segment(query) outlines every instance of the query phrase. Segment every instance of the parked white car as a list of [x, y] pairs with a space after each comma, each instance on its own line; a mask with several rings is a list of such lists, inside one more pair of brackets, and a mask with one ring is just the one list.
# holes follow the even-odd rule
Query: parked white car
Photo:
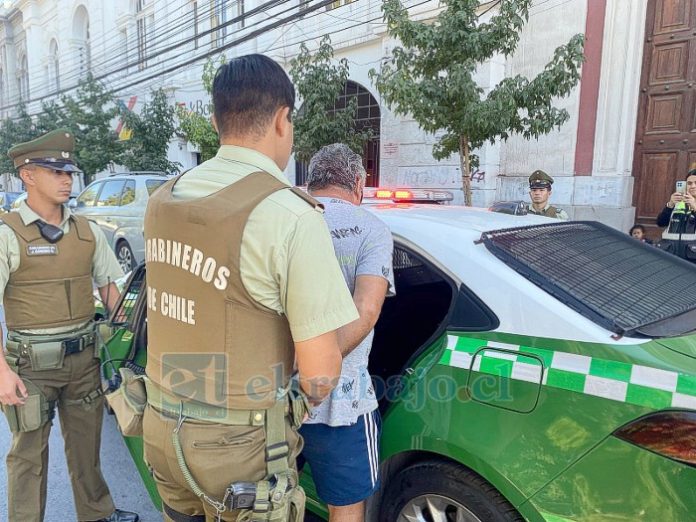
[[162, 172], [133, 172], [112, 175], [95, 181], [88, 185], [70, 205], [75, 213], [84, 216], [98, 224], [104, 232], [109, 243], [112, 247], [124, 272], [128, 272], [144, 260], [143, 218], [150, 194], [172, 177]]

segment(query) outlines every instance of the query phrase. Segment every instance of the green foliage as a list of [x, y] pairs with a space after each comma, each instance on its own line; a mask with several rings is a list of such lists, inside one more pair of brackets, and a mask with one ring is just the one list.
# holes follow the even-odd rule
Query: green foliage
[[291, 61], [290, 76], [303, 103], [301, 109], [295, 111], [293, 116], [294, 126], [294, 147], [295, 157], [301, 161], [309, 161], [314, 153], [318, 151], [322, 146], [339, 142], [344, 143], [357, 153], [363, 154], [364, 143], [372, 137], [372, 129], [356, 129], [355, 120], [357, 109], [357, 97], [351, 97], [345, 109], [334, 111], [333, 107], [349, 76], [349, 67], [346, 59], [341, 59], [337, 65], [332, 65], [333, 51], [329, 36], [323, 36], [318, 49], [313, 53], [302, 43], [299, 55]]
[[[7, 151], [15, 144], [24, 142], [35, 138], [42, 134], [41, 130], [36, 128], [30, 116], [27, 112], [24, 103], [20, 102], [18, 109], [18, 115], [13, 119], [4, 119], [0, 125], [0, 150]], [[0, 156], [0, 172], [7, 173], [15, 173], [14, 165], [12, 161], [5, 153]]]
[[[195, 111], [187, 109], [184, 105], [180, 105], [176, 107], [176, 115], [179, 122], [178, 134], [198, 147], [201, 155], [201, 160], [205, 161], [215, 156], [219, 147], [219, 138], [209, 118]], [[212, 84], [216, 72], [220, 65], [226, 62], [225, 56], [221, 55], [217, 61], [209, 58], [204, 66], [202, 77], [202, 81], [206, 92], [210, 95], [212, 91]]]
[[474, 79], [477, 68], [499, 53], [506, 57], [514, 53], [519, 42], [521, 29], [527, 21], [532, 0], [501, 0], [498, 13], [485, 23], [479, 22], [479, 0], [443, 0], [444, 9], [431, 24], [410, 20], [400, 0], [384, 0], [383, 11], [390, 35], [399, 39], [402, 45], [395, 49], [378, 74], [374, 69], [370, 73], [387, 105], [400, 115], [411, 115], [426, 132], [445, 131], [432, 150], [437, 160], [460, 152], [466, 204], [471, 204], [470, 183], [470, 170], [479, 160], [471, 151], [488, 142], [518, 134], [527, 139], [536, 138], [561, 126], [569, 117], [568, 111], [553, 106], [553, 99], [568, 96], [580, 78], [580, 67], [583, 61], [584, 35], [574, 35], [568, 43], [558, 48], [542, 72], [532, 79], [519, 75], [505, 79], [487, 93]]
[[[122, 147], [118, 142], [116, 133], [112, 129], [112, 120], [118, 114], [113, 98], [103, 85], [90, 75], [80, 82], [74, 96], [65, 95], [60, 98], [60, 105], [54, 101], [43, 104], [41, 113], [33, 120], [22, 103], [19, 107], [18, 114], [13, 118], [4, 120], [0, 125], [0, 146], [4, 151], [15, 144], [28, 141], [57, 128], [67, 128], [74, 133], [76, 140], [76, 163], [84, 171], [86, 183], [98, 172], [107, 168], [110, 162], [118, 160]], [[14, 172], [14, 167], [8, 157], [4, 156], [0, 159], [0, 172]]]
[[67, 95], [61, 96], [61, 107], [54, 103], [43, 104], [42, 113], [37, 120], [37, 125], [44, 132], [60, 127], [68, 127], [75, 134], [77, 162], [85, 174], [85, 181], [89, 182], [97, 172], [105, 170], [111, 162], [118, 162], [123, 149], [114, 130], [112, 121], [118, 113], [114, 98], [104, 85], [95, 81], [91, 74], [80, 83], [74, 97]]
[[119, 161], [131, 171], [145, 170], [170, 172], [178, 171], [179, 163], [168, 161], [167, 156], [169, 142], [177, 129], [174, 120], [175, 108], [168, 102], [166, 94], [162, 88], [151, 92], [151, 98], [149, 103], [145, 104], [139, 114], [124, 107], [119, 108], [119, 113], [125, 125], [132, 133], [131, 138], [125, 142], [125, 149]]

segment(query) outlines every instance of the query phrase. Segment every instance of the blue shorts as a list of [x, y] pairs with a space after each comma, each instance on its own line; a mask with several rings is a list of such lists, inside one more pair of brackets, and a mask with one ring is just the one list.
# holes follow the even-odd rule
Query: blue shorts
[[300, 433], [304, 439], [304, 449], [298, 460], [298, 470], [306, 462], [310, 467], [313, 480], [319, 497], [323, 502], [335, 506], [344, 506], [357, 503], [371, 496], [379, 487], [379, 455], [378, 451], [381, 422], [378, 410], [376, 410], [359, 417], [354, 425], [333, 427], [323, 424], [304, 424], [300, 429]]

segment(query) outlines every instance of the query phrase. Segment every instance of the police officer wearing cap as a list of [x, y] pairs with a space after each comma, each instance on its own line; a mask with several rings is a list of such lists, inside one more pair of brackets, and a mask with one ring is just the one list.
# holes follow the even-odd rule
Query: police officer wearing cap
[[554, 218], [566, 221], [570, 219], [567, 214], [563, 209], [549, 204], [549, 200], [551, 193], [551, 188], [554, 181], [552, 177], [542, 170], [536, 170], [529, 176], [530, 196], [532, 203], [527, 211], [531, 214]]
[[70, 198], [74, 172], [79, 171], [74, 161], [74, 137], [70, 131], [60, 129], [48, 133], [34, 140], [14, 146], [8, 152], [27, 190], [27, 197], [17, 211], [2, 215], [0, 226], [0, 294], [5, 311], [8, 334], [4, 353], [0, 357], [0, 401], [12, 434], [12, 444], [7, 459], [9, 521], [25, 522], [42, 521], [45, 513], [48, 464], [48, 439], [56, 408], [59, 414], [78, 521], [138, 522], [138, 514], [116, 510], [100, 469], [99, 455], [103, 409], [98, 356], [95, 345], [93, 282], [108, 310], [115, 306], [119, 293], [113, 281], [122, 275], [122, 271], [101, 230], [83, 217], [73, 215], [65, 204]]
[[[204, 520], [302, 522], [305, 498], [299, 483], [294, 461], [302, 446], [297, 430], [307, 412], [307, 402], [320, 403], [332, 390], [341, 372], [341, 354], [336, 330], [360, 318], [339, 266], [319, 202], [290, 185], [283, 172], [289, 162], [293, 140], [294, 87], [280, 65], [262, 54], [235, 57], [217, 70], [212, 86], [214, 120], [222, 144], [216, 156], [159, 188], [149, 200], [144, 222], [148, 295], [147, 403], [143, 418], [144, 457], [153, 470], [166, 516], [175, 521], [200, 522]], [[295, 367], [299, 375], [297, 388], [289, 383]]]

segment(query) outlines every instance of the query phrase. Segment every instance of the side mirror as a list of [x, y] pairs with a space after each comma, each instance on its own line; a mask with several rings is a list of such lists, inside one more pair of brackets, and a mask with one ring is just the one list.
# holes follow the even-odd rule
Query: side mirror
[[528, 206], [526, 202], [522, 201], [505, 201], [503, 202], [495, 202], [489, 207], [489, 211], [497, 212], [506, 214], [515, 215], [528, 215]]
[[74, 199], [70, 199], [68, 203], [68, 208], [72, 209], [76, 209], [78, 207], [78, 203], [76, 199], [72, 198]]

